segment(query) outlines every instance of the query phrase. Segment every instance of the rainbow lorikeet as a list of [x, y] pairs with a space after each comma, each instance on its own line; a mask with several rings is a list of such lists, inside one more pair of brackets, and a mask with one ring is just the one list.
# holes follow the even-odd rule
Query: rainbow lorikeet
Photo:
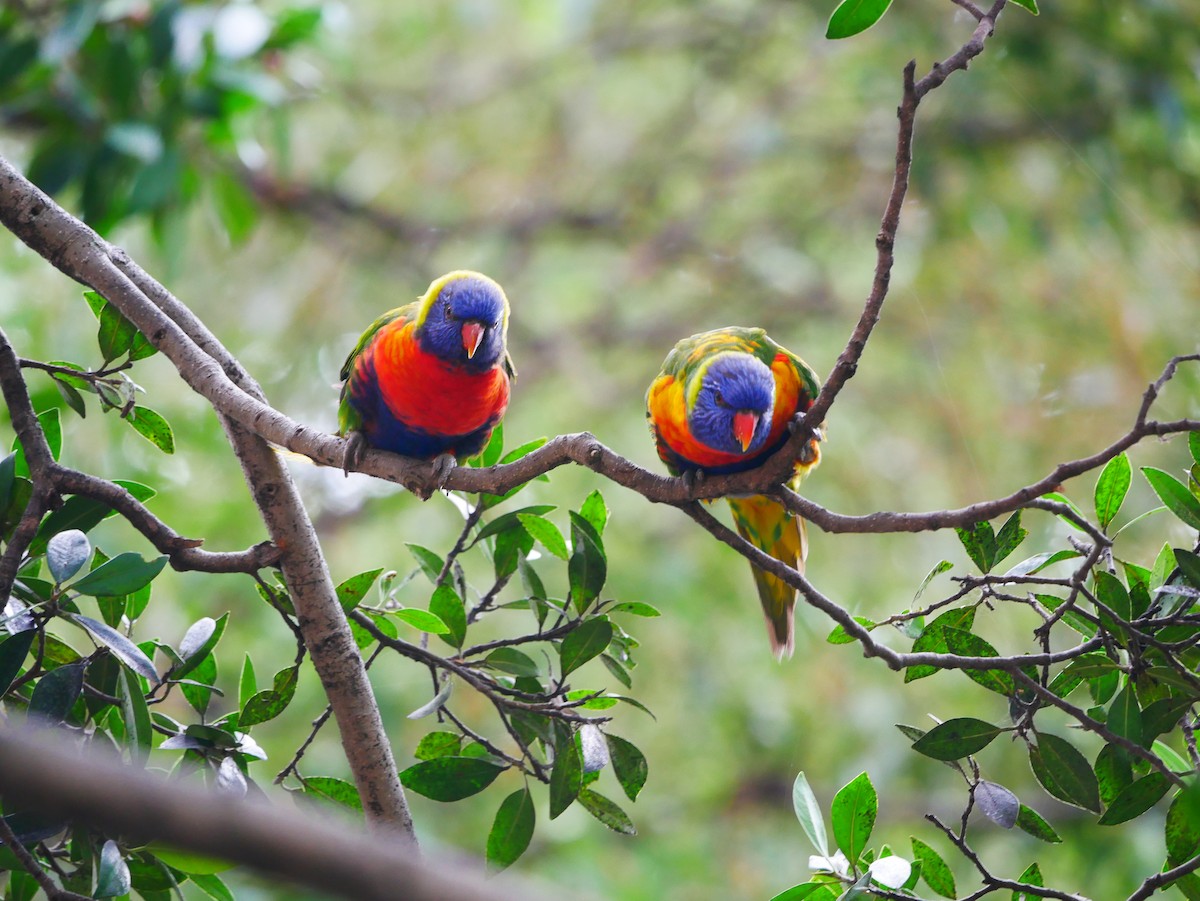
[[[662, 370], [647, 392], [647, 415], [658, 452], [672, 474], [689, 476], [738, 472], [759, 466], [788, 440], [794, 418], [810, 407], [820, 388], [816, 374], [805, 362], [779, 345], [760, 328], [727, 327], [681, 339], [666, 358]], [[804, 521], [767, 496], [728, 497], [739, 534], [756, 546], [802, 573], [808, 549]], [[795, 589], [773, 575], [752, 566], [767, 624], [772, 649], [778, 659], [793, 652]], [[819, 429], [806, 445], [789, 485], [796, 488], [802, 476], [820, 462]]]
[[506, 409], [515, 370], [506, 349], [509, 303], [501, 287], [486, 275], [466, 270], [450, 272], [433, 281], [424, 295], [416, 301], [383, 314], [365, 331], [343, 365], [338, 434], [349, 438], [343, 468], [354, 465], [366, 445], [411, 457], [436, 460], [442, 480], [457, 460], [480, 453]]

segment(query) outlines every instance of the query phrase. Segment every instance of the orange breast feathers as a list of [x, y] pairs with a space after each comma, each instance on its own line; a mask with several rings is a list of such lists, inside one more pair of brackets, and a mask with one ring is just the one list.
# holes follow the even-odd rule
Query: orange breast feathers
[[[771, 366], [775, 381], [776, 396], [770, 435], [767, 444], [771, 447], [788, 427], [788, 423], [799, 413], [805, 412], [811, 405], [814, 398], [802, 397], [803, 390], [799, 376], [792, 361], [783, 354], [777, 354]], [[819, 464], [820, 454], [819, 442], [813, 441], [810, 445], [813, 456], [812, 461], [805, 466], [798, 459], [794, 469], [798, 475], [802, 475]]]
[[423, 351], [418, 344], [413, 322], [398, 322], [382, 329], [373, 345], [374, 367], [383, 399], [394, 416], [409, 426], [439, 435], [464, 435], [499, 421], [507, 407], [510, 389], [509, 378], [502, 364], [481, 373], [472, 373]]

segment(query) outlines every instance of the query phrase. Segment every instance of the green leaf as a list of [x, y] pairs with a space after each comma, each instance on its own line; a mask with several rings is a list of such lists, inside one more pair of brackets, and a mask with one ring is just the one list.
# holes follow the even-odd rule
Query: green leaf
[[126, 740], [134, 760], [144, 763], [148, 756], [153, 744], [153, 730], [148, 706], [139, 680], [132, 670], [124, 669], [121, 673], [118, 689], [126, 734]]
[[509, 647], [501, 647], [492, 652], [486, 657], [484, 662], [494, 669], [517, 676], [524, 676], [536, 678], [540, 677], [541, 673], [538, 663], [530, 657], [517, 649]]
[[422, 632], [441, 635], [449, 634], [450, 629], [438, 616], [430, 612], [416, 608], [405, 608], [392, 613], [395, 618]]
[[875, 24], [884, 14], [891, 4], [891, 0], [842, 0], [833, 13], [827, 25], [826, 38], [831, 40], [842, 39], [861, 33]]
[[235, 897], [219, 877], [213, 873], [196, 873], [188, 872], [189, 880], [211, 898], [215, 901], [235, 901]]
[[1021, 7], [1036, 16], [1039, 12], [1036, 0], [1011, 0], [1014, 4]]
[[563, 638], [559, 648], [562, 676], [564, 677], [604, 651], [612, 640], [614, 630], [611, 623], [606, 617], [595, 617], [581, 623], [578, 627]]
[[444, 560], [434, 552], [424, 547], [411, 543], [405, 544], [417, 561], [422, 571], [431, 582], [436, 584], [439, 576], [444, 566]]
[[172, 430], [167, 420], [151, 408], [135, 405], [126, 419], [137, 432], [166, 454], [173, 454], [175, 449], [174, 439]]
[[1123, 452], [1108, 462], [1100, 474], [1095, 487], [1095, 507], [1098, 521], [1102, 530], [1106, 530], [1121, 508], [1131, 484], [1131, 466], [1127, 455]]
[[274, 677], [272, 689], [257, 692], [242, 708], [238, 721], [240, 728], [246, 729], [253, 725], [268, 721], [278, 716], [290, 703], [295, 693], [298, 676], [298, 666], [294, 665], [277, 672]]
[[1024, 540], [1028, 536], [1028, 531], [1020, 526], [1020, 517], [1021, 511], [1017, 510], [1008, 518], [995, 537], [994, 555], [991, 566], [997, 565], [1009, 556]]
[[360, 795], [357, 788], [351, 783], [340, 778], [325, 776], [318, 776], [304, 778], [304, 790], [307, 795], [329, 801], [354, 811], [361, 812], [363, 809]]
[[455, 590], [447, 584], [441, 584], [435, 589], [429, 604], [429, 612], [440, 619], [447, 628], [447, 634], [439, 636], [454, 648], [461, 648], [465, 639], [467, 628], [466, 608]]
[[581, 506], [579, 514], [582, 518], [590, 523], [597, 534], [601, 536], [608, 521], [609, 511], [599, 490], [595, 488], [587, 497]]
[[0, 459], [0, 514], [6, 511], [12, 498], [12, 491], [16, 477], [15, 469], [16, 459], [16, 452], [14, 451]]
[[1176, 794], [1167, 812], [1164, 827], [1164, 831], [1168, 860], [1172, 865], [1177, 865], [1194, 857], [1200, 850], [1200, 790], [1194, 784]]
[[12, 682], [16, 677], [32, 645], [33, 640], [38, 633], [36, 629], [29, 629], [9, 636], [0, 642], [0, 695], [5, 694]]
[[524, 528], [520, 527], [502, 532], [496, 536], [493, 557], [495, 575], [497, 580], [506, 580], [517, 570], [520, 561], [528, 556], [533, 547], [534, 539]]
[[953, 564], [950, 561], [942, 560], [930, 570], [921, 583], [913, 598], [914, 602], [920, 598], [934, 578], [941, 574], [946, 572], [953, 568]]
[[[1017, 881], [1027, 886], [1040, 888], [1045, 887], [1043, 878], [1038, 863], [1034, 862], [1023, 871]], [[1040, 893], [1031, 893], [1019, 890], [1014, 890], [1011, 901], [1040, 901], [1044, 896]], [[1014, 0], [1015, 3], [1021, 0]]]
[[130, 350], [137, 331], [136, 327], [111, 303], [105, 303], [99, 314], [98, 344], [105, 364], [112, 362]]
[[1116, 734], [1138, 744], [1142, 743], [1142, 716], [1132, 683], [1127, 682], [1113, 700], [1108, 713], [1107, 725]]
[[542, 516], [556, 509], [555, 505], [533, 505], [503, 514], [490, 521], [480, 529], [473, 540], [472, 545], [485, 539], [522, 526], [519, 518], [520, 514], [528, 514]]
[[382, 568], [362, 572], [347, 579], [337, 586], [336, 592], [338, 601], [342, 608], [347, 613], [356, 608], [370, 590], [382, 572]]
[[1171, 512], [1184, 523], [1194, 529], [1200, 529], [1200, 499], [1193, 495], [1185, 485], [1169, 473], [1153, 467], [1142, 467], [1141, 470], [1155, 492]]
[[826, 884], [820, 883], [807, 882], [792, 887], [773, 897], [770, 901], [835, 901], [838, 896]]
[[534, 831], [536, 815], [531, 792], [525, 787], [511, 794], [502, 802], [494, 820], [487, 839], [486, 858], [489, 868], [495, 871], [503, 870], [516, 861], [527, 849]]
[[937, 725], [912, 745], [913, 749], [933, 759], [947, 761], [960, 759], [975, 753], [985, 747], [1001, 733], [1002, 729], [978, 719], [966, 717], [949, 720]]
[[84, 671], [87, 661], [80, 661], [58, 667], [46, 673], [37, 681], [29, 702], [29, 711], [49, 723], [60, 723], [66, 719], [82, 691]]
[[[62, 451], [63, 437], [59, 409], [54, 407], [37, 414], [37, 420], [42, 429], [54, 460], [58, 460]], [[13, 464], [15, 477], [30, 477], [30, 471], [22, 448], [18, 440], [14, 440], [12, 448], [16, 452]]]
[[140, 648], [124, 635], [106, 624], [80, 614], [70, 613], [65, 616], [82, 627], [99, 643], [108, 648], [124, 665], [148, 680], [151, 684], [158, 682], [158, 676], [152, 662]]
[[97, 870], [97, 884], [92, 897], [99, 899], [115, 897], [127, 894], [131, 889], [131, 879], [129, 867], [123, 859], [117, 843], [108, 839], [103, 845]]
[[168, 558], [164, 555], [149, 561], [143, 560], [140, 555], [132, 552], [125, 552], [115, 557], [93, 570], [70, 586], [74, 591], [91, 596], [115, 596], [133, 593], [151, 582], [165, 566]]
[[573, 736], [567, 735], [559, 739], [555, 746], [555, 758], [549, 785], [549, 805], [550, 819], [554, 819], [570, 806], [579, 795], [582, 785], [582, 760], [580, 750]]
[[804, 833], [823, 858], [829, 858], [829, 838], [824, 827], [824, 819], [821, 815], [821, 806], [809, 785], [809, 781], [802, 771], [796, 777], [796, 781], [792, 782], [792, 807]]
[[[75, 495], [67, 499], [59, 509], [50, 513], [43, 521], [30, 548], [30, 554], [37, 555], [44, 551], [50, 538], [56, 534], [69, 529], [77, 529], [86, 533], [106, 518], [114, 514], [114, 510], [106, 504], [81, 495]], [[137, 500], [144, 503], [154, 496], [156, 492], [147, 486], [128, 480], [112, 480], [127, 491]]]
[[431, 760], [439, 757], [460, 755], [462, 744], [462, 736], [457, 733], [445, 731], [435, 731], [423, 736], [414, 752], [414, 756], [419, 760]]
[[249, 652], [245, 656], [239, 680], [238, 701], [239, 710], [244, 708], [246, 704], [258, 691], [256, 674]]
[[631, 836], [636, 835], [637, 831], [627, 814], [614, 802], [603, 795], [589, 789], [582, 789], [579, 793], [578, 799], [581, 805], [593, 816], [609, 829], [618, 833]]
[[636, 801], [638, 795], [643, 788], [648, 775], [648, 764], [645, 755], [632, 743], [620, 737], [605, 733], [605, 739], [608, 747], [609, 757], [615, 775], [624, 792], [630, 801]]
[[182, 678], [192, 671], [219, 643], [228, 621], [229, 613], [225, 612], [217, 621], [207, 616], [202, 618], [190, 626], [179, 645], [178, 652], [182, 662], [171, 669], [171, 678], [176, 679]]
[[956, 532], [969, 557], [983, 573], [989, 572], [995, 562], [996, 542], [992, 526], [986, 520], [974, 524], [970, 527], [956, 527]]
[[1098, 821], [1098, 825], [1116, 825], [1140, 816], [1155, 805], [1171, 787], [1170, 781], [1162, 773], [1153, 772], [1135, 781], [1121, 792], [1112, 802]]
[[952, 872], [939, 854], [929, 845], [914, 837], [910, 837], [911, 844], [914, 858], [921, 863], [921, 876], [931, 891], [945, 898], [954, 899], [956, 895], [955, 881]]
[[[831, 644], [845, 644], [852, 643], [857, 640], [852, 636], [847, 633], [844, 626], [838, 624], [827, 637], [826, 641]], [[873, 630], [877, 624], [868, 618], [855, 615], [854, 620], [869, 631]]]
[[[976, 610], [974, 606], [949, 609], [928, 624], [912, 646], [913, 653], [927, 652], [932, 653], [948, 653], [948, 648], [943, 630], [948, 627], [969, 631], [973, 626]], [[926, 664], [907, 667], [904, 679], [905, 683], [929, 676], [939, 671], [937, 667]]]
[[543, 517], [526, 513], [520, 513], [518, 518], [527, 533], [540, 543], [544, 548], [555, 556], [564, 561], [568, 559], [569, 551], [563, 535], [553, 523]]
[[487, 759], [476, 757], [452, 756], [442, 756], [415, 764], [400, 773], [400, 779], [404, 787], [437, 801], [448, 802], [457, 801], [480, 792], [493, 782], [505, 767]]
[[1123, 749], [1113, 744], [1106, 744], [1098, 754], [1094, 766], [1101, 802], [1106, 806], [1110, 805], [1122, 791], [1133, 783], [1133, 772], [1129, 757]]
[[875, 823], [878, 809], [877, 794], [867, 774], [863, 772], [837, 792], [831, 806], [831, 825], [836, 844], [845, 854], [850, 861], [857, 861], [866, 847]]
[[626, 612], [637, 616], [646, 617], [657, 617], [661, 615], [660, 611], [651, 605], [641, 602], [634, 601], [630, 602], [620, 602], [607, 609], [609, 613]]
[[[984, 639], [972, 633], [957, 629], [945, 628], [942, 633], [948, 649], [951, 653], [962, 656], [983, 658], [998, 657], [998, 652]], [[980, 685], [1005, 696], [1011, 696], [1015, 691], [1015, 684], [1012, 674], [1002, 670], [986, 670], [964, 669], [964, 674]]]
[[1029, 751], [1030, 764], [1035, 776], [1049, 794], [1067, 803], [1099, 813], [1100, 803], [1097, 779], [1090, 765], [1075, 747], [1061, 737], [1048, 733], [1038, 733], [1038, 744]]
[[1191, 455], [1195, 463], [1200, 464], [1200, 430], [1188, 432], [1188, 444]]
[[572, 547], [568, 568], [571, 600], [581, 614], [599, 594], [603, 587], [607, 576], [607, 561], [602, 541], [598, 533], [588, 521], [575, 512], [570, 511]]
[[1037, 812], [1022, 804], [1017, 818], [1016, 825], [1028, 834], [1042, 841], [1049, 843], [1061, 843], [1062, 839], [1046, 820], [1040, 816]]

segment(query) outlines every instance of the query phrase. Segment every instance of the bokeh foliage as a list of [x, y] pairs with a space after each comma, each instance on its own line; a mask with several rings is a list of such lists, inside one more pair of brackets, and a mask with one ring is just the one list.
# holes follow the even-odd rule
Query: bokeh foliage
[[[827, 10], [789, 3], [426, 4], [411, 8], [380, 2], [325, 7], [301, 46], [226, 60], [207, 42], [197, 70], [148, 74], [130, 109], [129, 67], [105, 67], [104, 54], [151, 62], [150, 23], [208, 6], [128, 4], [5, 7], [4, 153], [29, 167], [56, 154], [95, 162], [112, 197], [89, 201], [86, 167], [76, 161], [59, 197], [169, 281], [262, 381], [272, 401], [296, 417], [332, 429], [337, 367], [361, 326], [450, 267], [477, 267], [500, 279], [515, 304], [510, 339], [521, 376], [506, 424], [510, 444], [584, 427], [646, 466], [656, 465], [642, 422], [641, 395], [668, 348], [683, 334], [728, 324], [760, 324], [824, 372], [839, 350], [867, 290], [878, 218], [890, 178], [900, 66], [912, 56], [926, 64], [959, 44], [972, 22], [948, 4], [899, 4], [877, 27], [845, 43], [824, 41]], [[1188, 2], [1094, 5], [1075, 0], [1006, 15], [989, 54], [931, 98], [918, 128], [913, 194], [902, 224], [891, 300], [858, 374], [834, 411], [823, 466], [804, 487], [816, 501], [843, 512], [950, 507], [1003, 493], [1111, 440], [1131, 419], [1142, 390], [1170, 355], [1195, 349], [1200, 96], [1194, 74], [1200, 15]], [[655, 769], [637, 807], [640, 839], [600, 834], [573, 810], [539, 833], [523, 865], [572, 874], [602, 896], [644, 898], [764, 897], [805, 876], [806, 851], [790, 823], [791, 778], [803, 768], [824, 798], [864, 769], [889, 790], [876, 831], [907, 851], [909, 826], [929, 808], [952, 816], [962, 797], [890, 725], [938, 716], [1004, 717], [968, 680], [945, 674], [907, 687], [848, 647], [824, 644], [829, 625], [800, 611], [797, 658], [778, 668], [764, 649], [745, 566], [676, 514], [609, 491], [611, 523], [605, 537], [614, 596], [649, 601], [665, 613], [640, 629], [639, 695], [658, 715], [628, 729]], [[139, 364], [146, 403], [170, 420], [179, 450], [168, 462], [115, 416], [69, 421], [71, 464], [105, 475], [161, 483], [154, 511], [221, 550], [262, 538], [214, 420], [158, 359]], [[449, 548], [462, 522], [456, 509], [295, 463], [338, 579], [378, 567], [408, 569], [406, 542]], [[968, 561], [955, 536], [815, 536], [808, 573], [826, 593], [876, 620], [902, 607], [937, 560]], [[45, 359], [87, 359], [96, 336], [74, 288], [10, 246], [3, 258], [0, 315], [20, 353]], [[250, 652], [262, 673], [286, 669], [292, 651], [258, 638], [279, 627], [243, 578], [162, 575], [149, 632], [178, 637], [197, 619], [237, 608], [251, 627], [223, 637], [234, 656]], [[1111, 855], [1069, 840], [1041, 857], [1045, 878], [1102, 898], [1162, 862], [1161, 829], [1148, 828]], [[415, 814], [427, 838], [479, 850], [499, 800], [446, 809], [415, 799]], [[373, 678], [401, 747], [417, 739], [403, 717], [428, 700], [428, 685], [383, 662]], [[155, 129], [176, 173], [139, 198], [138, 177], [152, 164], [105, 137], [129, 121]], [[92, 14], [92, 27], [74, 46], [97, 55], [89, 67], [11, 49], [39, 43]], [[530, 503], [578, 502], [596, 486], [587, 473], [567, 471], [527, 490]], [[307, 731], [307, 717], [273, 719], [256, 735], [272, 762], [286, 760]], [[1019, 873], [1031, 850], [998, 829], [981, 843], [997, 868]], [[1133, 463], [1177, 471], [1188, 457], [1179, 442], [1136, 449]], [[1197, 376], [1183, 371], [1163, 401], [1175, 415], [1197, 415]], [[1151, 561], [1166, 537], [1152, 520], [1129, 530], [1130, 559]], [[997, 782], [1037, 791], [1026, 761], [994, 749]], [[81, 118], [58, 101], [73, 84], [101, 115]], [[107, 521], [97, 528], [105, 547], [139, 547], [129, 532]], [[1067, 838], [1080, 820], [1071, 808], [1039, 808]], [[51, 382], [33, 377], [38, 410], [65, 404]], [[200, 117], [177, 115], [187, 93], [220, 99]], [[272, 82], [267, 94], [225, 86], [248, 71]], [[320, 690], [302, 675], [294, 709], [316, 709]], [[1048, 547], [1067, 527], [1039, 520], [1030, 541]], [[216, 683], [236, 698], [237, 672], [219, 672]], [[1150, 487], [1136, 482], [1132, 505], [1152, 506]], [[315, 761], [334, 770], [337, 750], [315, 748]], [[263, 5], [276, 26], [291, 13]]]

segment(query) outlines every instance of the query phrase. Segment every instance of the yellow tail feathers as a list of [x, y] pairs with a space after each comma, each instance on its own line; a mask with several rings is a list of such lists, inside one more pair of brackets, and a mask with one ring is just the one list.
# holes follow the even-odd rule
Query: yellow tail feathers
[[[728, 498], [739, 535], [773, 557], [803, 573], [807, 550], [807, 538], [803, 519], [792, 514], [774, 500], [761, 495], [741, 498]], [[751, 565], [767, 624], [772, 650], [777, 659], [792, 655], [794, 648], [794, 612], [797, 590], [775, 576]]]

